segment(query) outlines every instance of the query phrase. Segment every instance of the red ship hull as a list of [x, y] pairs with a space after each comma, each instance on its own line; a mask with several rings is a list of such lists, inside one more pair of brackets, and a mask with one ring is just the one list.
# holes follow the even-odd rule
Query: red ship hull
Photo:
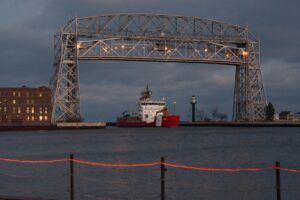
[[168, 116], [163, 116], [162, 119], [162, 125], [160, 126], [165, 127], [178, 127], [180, 121], [180, 117], [177, 115], [172, 115]]
[[[117, 127], [156, 127], [156, 121], [149, 123], [144, 122], [138, 117], [119, 117], [121, 118], [117, 118]], [[169, 116], [162, 116], [162, 121], [160, 127], [176, 127], [179, 125], [180, 117], [176, 115], [173, 115]]]

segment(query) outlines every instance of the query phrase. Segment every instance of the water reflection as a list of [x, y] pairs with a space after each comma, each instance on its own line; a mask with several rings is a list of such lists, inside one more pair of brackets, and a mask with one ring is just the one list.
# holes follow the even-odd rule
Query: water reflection
[[[75, 158], [108, 163], [139, 163], [159, 161], [161, 156], [165, 157], [166, 161], [183, 164], [207, 167], [260, 167], [272, 165], [276, 160], [280, 160], [284, 166], [296, 168], [300, 168], [299, 154], [300, 150], [300, 130], [295, 128], [195, 128], [161, 129], [115, 129], [80, 131], [21, 132], [0, 133], [0, 155], [3, 156], [24, 159], [49, 159], [65, 157], [71, 153], [75, 154]], [[274, 184], [274, 171], [252, 173], [248, 172], [238, 173], [210, 172], [191, 171], [169, 168], [166, 174], [166, 194], [169, 199], [252, 199], [274, 199], [275, 195]], [[147, 168], [100, 168], [75, 164], [75, 190], [77, 199], [159, 199], [160, 191], [160, 170], [159, 166]], [[69, 195], [69, 163], [50, 165], [17, 165], [0, 162], [0, 194], [5, 195], [35, 197], [40, 196], [46, 196], [53, 199], [67, 199]], [[300, 183], [300, 176], [295, 175], [283, 174], [282, 180], [287, 189]], [[300, 199], [300, 194], [295, 190], [290, 190], [284, 193], [285, 199]]]

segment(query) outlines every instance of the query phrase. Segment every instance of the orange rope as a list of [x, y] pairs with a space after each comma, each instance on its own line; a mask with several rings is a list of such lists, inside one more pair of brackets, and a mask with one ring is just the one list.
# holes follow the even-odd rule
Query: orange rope
[[49, 160], [21, 160], [15, 159], [5, 158], [1, 158], [0, 156], [0, 161], [2, 161], [14, 163], [25, 163], [38, 164], [42, 164], [57, 163], [69, 161], [71, 159], [65, 158], [61, 159]]
[[241, 172], [245, 171], [252, 172], [267, 170], [277, 169], [293, 173], [300, 173], [300, 170], [295, 169], [283, 168], [284, 167], [271, 166], [263, 168], [215, 168], [201, 167], [193, 166], [163, 162], [156, 162], [132, 164], [118, 163], [120, 164], [107, 163], [103, 163], [87, 161], [83, 160], [66, 158], [49, 160], [27, 160], [13, 159], [0, 157], [0, 161], [8, 162], [13, 163], [19, 163], [40, 164], [44, 164], [59, 163], [72, 161], [75, 163], [86, 165], [101, 167], [148, 167], [160, 165], [164, 165], [169, 167], [176, 168], [192, 170], [205, 171], [212, 171], [233, 172]]
[[165, 163], [165, 165], [170, 167], [177, 168], [193, 170], [204, 171], [215, 171], [232, 172], [250, 171], [252, 172], [257, 171], [268, 170], [273, 168], [274, 167], [258, 168], [211, 168], [199, 167], [183, 165], [177, 164]]
[[73, 159], [73, 162], [80, 164], [95, 166], [106, 167], [148, 167], [152, 166], [159, 165], [162, 163], [160, 162], [143, 163], [139, 164], [115, 164], [101, 163], [86, 161], [81, 160]]
[[300, 170], [294, 169], [285, 168], [281, 167], [274, 166], [271, 168], [276, 169], [278, 169], [282, 171], [285, 171], [293, 173], [300, 173]]

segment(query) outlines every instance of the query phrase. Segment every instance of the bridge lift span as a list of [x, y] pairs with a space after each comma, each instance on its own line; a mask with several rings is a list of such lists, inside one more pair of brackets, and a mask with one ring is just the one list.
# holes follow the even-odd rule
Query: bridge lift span
[[52, 101], [53, 105], [52, 121], [81, 121], [80, 108], [79, 72], [78, 67], [79, 60], [111, 60], [165, 62], [198, 63], [233, 65], [236, 69], [233, 108], [233, 116], [235, 121], [257, 121], [265, 119], [265, 109], [267, 104], [261, 72], [260, 63], [260, 47], [259, 42], [248, 29], [240, 26], [218, 21], [193, 17], [153, 14], [111, 14], [87, 17], [78, 17], [71, 19], [63, 29], [55, 35], [55, 46], [54, 73], [50, 83], [53, 95]]

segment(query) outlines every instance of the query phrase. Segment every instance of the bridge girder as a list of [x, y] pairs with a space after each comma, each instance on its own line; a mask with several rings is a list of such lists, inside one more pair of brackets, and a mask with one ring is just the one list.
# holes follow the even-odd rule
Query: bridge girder
[[267, 103], [262, 80], [259, 59], [259, 42], [247, 28], [213, 20], [182, 16], [147, 14], [114, 14], [71, 19], [63, 30], [55, 35], [55, 48], [54, 73], [51, 82], [53, 94], [53, 108], [52, 121], [77, 121], [81, 120], [80, 111], [80, 98], [79, 83], [78, 60], [114, 60], [137, 61], [178, 62], [204, 63], [230, 65], [236, 66], [235, 87], [233, 113], [233, 119], [239, 121], [252, 121], [265, 119], [265, 108]]

